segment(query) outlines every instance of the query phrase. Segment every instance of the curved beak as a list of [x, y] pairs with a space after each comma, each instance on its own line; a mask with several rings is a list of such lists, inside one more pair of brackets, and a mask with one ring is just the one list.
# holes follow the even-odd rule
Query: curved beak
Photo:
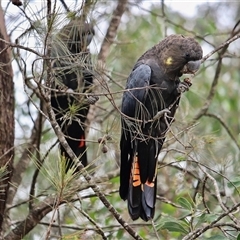
[[199, 69], [201, 64], [201, 60], [196, 60], [198, 61], [189, 61], [184, 67], [182, 71], [183, 74], [195, 74]]

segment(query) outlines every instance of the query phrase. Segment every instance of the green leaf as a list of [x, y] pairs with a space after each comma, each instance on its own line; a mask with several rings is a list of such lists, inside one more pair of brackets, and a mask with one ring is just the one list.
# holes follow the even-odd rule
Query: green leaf
[[178, 161], [185, 161], [186, 160], [186, 156], [177, 156], [176, 159]]
[[227, 185], [229, 188], [233, 188], [240, 187], [240, 177], [237, 177], [235, 178], [229, 182], [228, 181]]
[[115, 177], [109, 180], [109, 181], [114, 184], [115, 183], [119, 183], [119, 177]]
[[198, 193], [197, 192], [195, 199], [196, 204], [195, 202], [196, 207], [201, 204], [203, 199], [202, 196]]
[[240, 240], [240, 233], [237, 237], [237, 240]]
[[117, 239], [122, 239], [124, 232], [122, 229], [119, 229], [117, 233], [117, 237], [116, 235]]
[[205, 213], [203, 213], [198, 219], [198, 224], [204, 223], [208, 222], [206, 223], [210, 223], [215, 220], [217, 220], [215, 219], [219, 216], [217, 214], [209, 213], [211, 214]]
[[166, 229], [171, 232], [178, 232], [187, 234], [188, 233], [187, 229], [185, 229], [183, 225], [178, 222], [170, 221], [169, 222], [165, 222], [161, 228], [162, 229]]
[[185, 198], [183, 197], [179, 197], [177, 200], [180, 205], [184, 208], [189, 210], [192, 211], [192, 206], [190, 202]]
[[226, 237], [221, 235], [217, 235], [213, 236], [209, 238], [206, 239], [208, 240], [226, 240]]

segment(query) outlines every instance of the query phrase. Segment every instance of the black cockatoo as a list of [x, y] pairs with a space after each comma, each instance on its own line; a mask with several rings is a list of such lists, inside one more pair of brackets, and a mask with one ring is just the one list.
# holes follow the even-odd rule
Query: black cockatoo
[[181, 93], [189, 89], [190, 84], [187, 82], [181, 82], [179, 78], [183, 73], [195, 73], [200, 67], [202, 55], [202, 50], [199, 44], [193, 38], [180, 35], [171, 35], [163, 40], [146, 52], [139, 58], [127, 80], [126, 90], [123, 95], [122, 104], [122, 131], [120, 143], [121, 157], [120, 182], [120, 187], [119, 192], [122, 199], [128, 201], [128, 209], [131, 217], [134, 221], [140, 217], [146, 221], [154, 217], [157, 186], [157, 159], [165, 139], [165, 135], [172, 121], [180, 99]]
[[[91, 56], [88, 47], [94, 35], [94, 29], [89, 23], [82, 23], [81, 19], [77, 19], [71, 21], [60, 31], [52, 47], [54, 78], [53, 88], [61, 90], [61, 92], [52, 91], [51, 96], [51, 103], [56, 116], [57, 121], [62, 130], [65, 135], [66, 140], [73, 151], [85, 167], [87, 165], [87, 161], [85, 135], [85, 123], [89, 108], [89, 103], [86, 96], [73, 94], [74, 93], [90, 93], [93, 80], [93, 74], [91, 60]], [[67, 162], [66, 170], [73, 166], [73, 162], [69, 157], [63, 146], [60, 145], [60, 151], [62, 156], [64, 156]]]

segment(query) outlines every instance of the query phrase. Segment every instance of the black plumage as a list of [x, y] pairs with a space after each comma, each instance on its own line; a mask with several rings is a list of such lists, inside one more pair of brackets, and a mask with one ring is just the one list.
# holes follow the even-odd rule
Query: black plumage
[[123, 95], [122, 104], [122, 132], [120, 144], [121, 154], [120, 185], [119, 191], [121, 198], [128, 201], [128, 209], [131, 217], [134, 221], [140, 217], [146, 221], [154, 217], [157, 186], [157, 159], [165, 139], [165, 135], [172, 121], [180, 99], [181, 93], [188, 90], [189, 85], [185, 82], [181, 82], [179, 78], [183, 73], [194, 73], [199, 69], [202, 56], [202, 50], [199, 44], [192, 38], [179, 35], [171, 35], [156, 45], [146, 52], [139, 58], [127, 80], [126, 90]]
[[[81, 19], [71, 20], [57, 35], [55, 41], [52, 47], [54, 78], [53, 88], [60, 90], [60, 92], [52, 91], [51, 96], [51, 103], [56, 116], [57, 121], [62, 130], [65, 135], [66, 140], [73, 151], [85, 167], [87, 164], [87, 160], [85, 136], [85, 123], [89, 108], [89, 104], [86, 95], [78, 95], [72, 93], [87, 93], [91, 91], [93, 79], [93, 74], [91, 60], [91, 56], [88, 47], [94, 35], [94, 30], [90, 24], [82, 23]], [[73, 162], [62, 145], [60, 145], [60, 154], [65, 157], [67, 164], [66, 170], [73, 166]]]

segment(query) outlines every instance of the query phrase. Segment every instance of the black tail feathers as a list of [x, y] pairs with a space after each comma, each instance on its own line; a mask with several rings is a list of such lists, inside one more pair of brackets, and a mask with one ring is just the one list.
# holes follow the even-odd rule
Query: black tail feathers
[[[85, 133], [82, 131], [81, 135], [79, 135], [78, 141], [73, 139], [67, 138], [66, 139], [70, 147], [74, 153], [79, 159], [79, 160], [83, 165], [84, 167], [87, 166], [87, 157], [86, 148]], [[76, 166], [76, 165], [72, 159], [70, 157], [62, 145], [60, 145], [60, 152], [62, 157], [64, 157], [67, 162], [66, 163], [66, 172], [71, 168]], [[72, 135], [68, 130], [68, 137], [72, 137], [73, 133]]]
[[146, 221], [153, 219], [155, 211], [156, 194], [156, 190], [157, 178], [154, 179], [152, 183], [147, 181], [144, 183], [141, 182], [140, 171], [137, 157], [135, 157], [132, 168], [130, 176], [128, 196], [128, 210], [130, 215], [133, 220], [137, 220], [139, 217]]

